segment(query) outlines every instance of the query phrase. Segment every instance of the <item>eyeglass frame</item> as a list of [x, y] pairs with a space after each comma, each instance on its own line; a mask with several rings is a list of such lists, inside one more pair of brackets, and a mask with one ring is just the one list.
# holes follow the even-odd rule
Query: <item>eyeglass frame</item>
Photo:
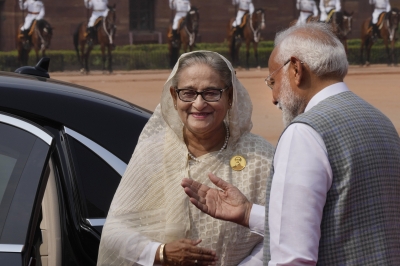
[[[193, 102], [197, 100], [198, 95], [201, 95], [202, 99], [207, 102], [218, 102], [222, 97], [222, 93], [227, 90], [231, 86], [227, 86], [223, 89], [219, 89], [215, 88], [206, 89], [200, 92], [198, 92], [198, 91], [186, 88], [182, 89], [177, 89], [179, 88], [175, 87], [175, 92], [176, 92], [179, 99], [184, 102]], [[218, 100], [213, 101], [209, 101], [204, 98], [203, 93], [209, 90], [217, 90], [220, 92], [220, 96]], [[195, 96], [194, 100], [188, 101], [182, 100], [180, 97], [179, 92], [184, 90], [190, 90], [196, 93], [196, 98]]]
[[[264, 80], [268, 87], [272, 90], [273, 90], [273, 86], [271, 84], [270, 86], [270, 81], [271, 77], [285, 66], [292, 60], [290, 59], [288, 59], [283, 65], [274, 71], [265, 78], [265, 80]], [[302, 61], [301, 63], [303, 63]]]
[[[273, 90], [273, 87], [270, 86], [272, 85], [268, 84], [270, 81], [271, 77], [281, 69], [292, 60], [290, 59], [288, 59], [284, 64], [272, 73], [265, 78], [265, 82], [270, 89]], [[301, 64], [304, 64], [304, 62], [296, 58], [296, 60], [299, 60]]]

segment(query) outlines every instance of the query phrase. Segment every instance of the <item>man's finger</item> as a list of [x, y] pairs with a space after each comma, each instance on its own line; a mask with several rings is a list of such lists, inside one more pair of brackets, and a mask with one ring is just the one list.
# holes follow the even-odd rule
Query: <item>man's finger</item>
[[198, 201], [203, 204], [207, 203], [206, 202], [205, 198], [200, 195], [195, 191], [191, 190], [193, 189], [189, 187], [185, 187], [184, 190], [185, 192], [189, 197], [194, 199]]
[[223, 180], [215, 175], [211, 173], [208, 174], [210, 180], [218, 187], [225, 191], [231, 186], [229, 183]]
[[[192, 191], [197, 194], [201, 197], [205, 197], [207, 195], [207, 191], [210, 190], [210, 187], [209, 187], [191, 179], [185, 178], [184, 178], [181, 183], [181, 186], [184, 188], [188, 188]], [[189, 196], [191, 196], [190, 194]]]
[[190, 202], [194, 205], [201, 211], [212, 216], [214, 215], [213, 213], [209, 213], [209, 209], [207, 205], [206, 204], [202, 204], [202, 203], [193, 198], [189, 198]]

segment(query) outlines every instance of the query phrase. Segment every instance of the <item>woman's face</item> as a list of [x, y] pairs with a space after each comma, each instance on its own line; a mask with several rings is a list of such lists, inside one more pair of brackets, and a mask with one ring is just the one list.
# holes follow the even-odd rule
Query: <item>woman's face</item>
[[[178, 112], [179, 116], [186, 128], [194, 134], [199, 135], [211, 133], [218, 130], [221, 127], [226, 114], [230, 106], [229, 104], [231, 101], [229, 95], [230, 88], [223, 92], [220, 100], [216, 102], [207, 102], [199, 94], [194, 102], [185, 102], [180, 100], [174, 88], [171, 88], [171, 95], [173, 96], [175, 108]], [[180, 72], [177, 89], [191, 89], [200, 92], [207, 89], [224, 89], [225, 85], [217, 72], [207, 65], [203, 64], [197, 64], [186, 68]]]

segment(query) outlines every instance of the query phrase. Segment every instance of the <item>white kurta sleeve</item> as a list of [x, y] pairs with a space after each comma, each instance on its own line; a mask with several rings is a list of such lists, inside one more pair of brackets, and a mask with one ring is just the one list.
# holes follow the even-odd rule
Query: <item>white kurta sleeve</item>
[[238, 266], [262, 266], [263, 264], [263, 242], [260, 243], [254, 247], [250, 255], [243, 260]]
[[296, 3], [296, 7], [299, 11], [300, 9], [301, 3], [300, 5], [301, 0], [297, 0]]
[[158, 264], [154, 264], [155, 255], [158, 248], [161, 244], [162, 243], [154, 242], [150, 242], [150, 243], [146, 245], [140, 256], [138, 261], [137, 262], [138, 265], [144, 265], [142, 266], [152, 265], [156, 265]]
[[274, 175], [272, 181], [271, 193], [269, 205], [269, 223], [271, 260], [268, 266], [285, 265], [316, 265], [317, 261], [320, 236], [320, 226], [327, 193], [332, 183], [332, 172], [327, 155], [325, 144], [319, 134], [309, 126], [301, 123], [296, 123], [289, 126], [282, 135], [277, 147], [274, 160]]

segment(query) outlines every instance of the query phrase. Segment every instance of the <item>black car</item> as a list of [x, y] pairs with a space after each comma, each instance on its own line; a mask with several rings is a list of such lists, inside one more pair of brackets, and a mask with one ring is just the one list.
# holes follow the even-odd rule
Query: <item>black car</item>
[[0, 265], [96, 265], [101, 232], [113, 196], [135, 147], [140, 133], [151, 115], [149, 111], [117, 98], [91, 89], [50, 79], [47, 74], [48, 60], [44, 58], [37, 66], [18, 69], [16, 73], [0, 72]]

